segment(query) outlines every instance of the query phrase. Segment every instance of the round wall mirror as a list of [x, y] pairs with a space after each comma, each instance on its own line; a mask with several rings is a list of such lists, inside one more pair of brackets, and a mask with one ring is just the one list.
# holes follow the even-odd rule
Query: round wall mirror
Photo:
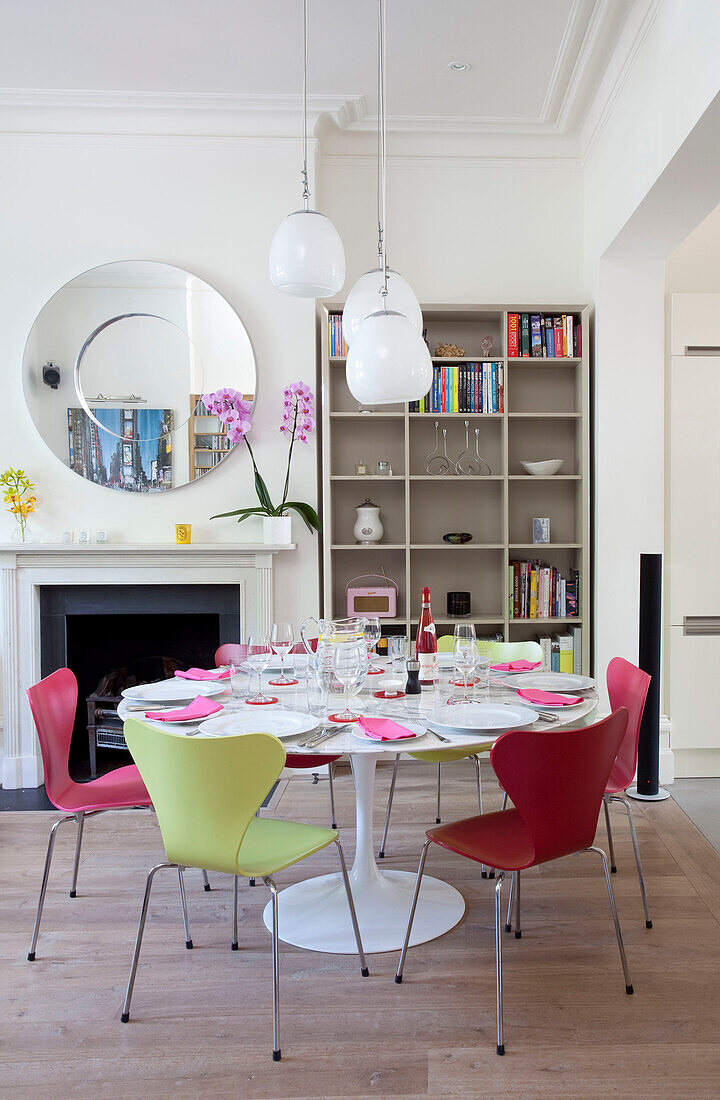
[[142, 493], [167, 491], [206, 475], [233, 449], [222, 424], [202, 405], [202, 395], [224, 387], [232, 387], [253, 403], [256, 387], [256, 368], [252, 347], [243, 323], [224, 298], [208, 284], [178, 267], [147, 261], [121, 261], [97, 267], [68, 282], [44, 305], [29, 334], [23, 360], [23, 386], [27, 405], [38, 432], [56, 456], [83, 478], [112, 489]]

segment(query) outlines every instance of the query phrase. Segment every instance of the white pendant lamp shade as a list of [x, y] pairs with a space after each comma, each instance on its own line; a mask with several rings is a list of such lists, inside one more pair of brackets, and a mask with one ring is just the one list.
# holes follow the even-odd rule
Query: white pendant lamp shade
[[[344, 338], [349, 347], [365, 318], [379, 309], [381, 303], [380, 292], [383, 286], [383, 272], [381, 267], [361, 276], [350, 291], [343, 311], [342, 328]], [[387, 292], [387, 309], [405, 316], [418, 331], [422, 333], [423, 323], [422, 313], [416, 297], [408, 282], [398, 273], [388, 267]]]
[[405, 316], [397, 312], [381, 310], [372, 314], [364, 320], [349, 349], [346, 365], [346, 375], [349, 391], [360, 404], [374, 405], [420, 400], [431, 389], [432, 365], [428, 349], [420, 333]]
[[345, 255], [341, 239], [333, 224], [327, 217], [312, 210], [299, 210], [287, 216], [277, 229], [271, 245], [269, 263], [270, 278], [274, 286], [280, 291], [297, 297], [322, 298], [334, 295], [342, 288], [345, 278]]

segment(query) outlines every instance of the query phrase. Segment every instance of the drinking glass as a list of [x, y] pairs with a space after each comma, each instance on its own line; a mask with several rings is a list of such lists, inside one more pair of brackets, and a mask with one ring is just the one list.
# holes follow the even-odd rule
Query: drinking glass
[[235, 698], [239, 698], [247, 695], [248, 683], [248, 672], [243, 668], [241, 664], [231, 661], [229, 665], [231, 694]]
[[[371, 656], [381, 636], [381, 627], [379, 617], [365, 617], [364, 637], [368, 652], [368, 661], [371, 662]], [[381, 666], [368, 663], [368, 674], [377, 674], [385, 671]]]
[[257, 674], [258, 686], [256, 694], [248, 696], [246, 702], [254, 704], [266, 704], [272, 700], [262, 694], [262, 674], [269, 664], [272, 654], [270, 641], [267, 635], [250, 635], [248, 643], [246, 661], [247, 665]]
[[453, 650], [455, 674], [455, 684], [463, 687], [463, 697], [459, 702], [467, 704], [471, 701], [468, 696], [468, 687], [474, 685], [474, 674], [478, 658], [477, 646], [474, 625], [469, 622], [455, 625]]
[[280, 657], [281, 668], [279, 677], [271, 681], [272, 686], [287, 686], [296, 684], [297, 680], [287, 677], [285, 673], [284, 661], [294, 644], [294, 631], [291, 623], [287, 622], [273, 623], [271, 639], [272, 652]]
[[[406, 659], [408, 647], [408, 637], [405, 635], [388, 635], [388, 641], [389, 651], [391, 659], [391, 675], [393, 679], [398, 678], [397, 663]], [[402, 666], [399, 674], [402, 676]]]
[[337, 680], [343, 687], [345, 696], [345, 710], [331, 717], [337, 722], [353, 722], [358, 720], [360, 714], [350, 710], [349, 700], [351, 695], [356, 695], [360, 690], [364, 682], [367, 671], [367, 649], [364, 641], [336, 645], [333, 662], [334, 673]]
[[320, 719], [325, 718], [328, 706], [328, 689], [327, 678], [323, 673], [320, 663], [315, 659], [308, 658], [308, 662], [306, 682], [306, 690], [307, 706], [309, 713]]
[[491, 657], [478, 655], [475, 668], [475, 681], [478, 692], [482, 694], [486, 699], [489, 695], [490, 679], [489, 673]]

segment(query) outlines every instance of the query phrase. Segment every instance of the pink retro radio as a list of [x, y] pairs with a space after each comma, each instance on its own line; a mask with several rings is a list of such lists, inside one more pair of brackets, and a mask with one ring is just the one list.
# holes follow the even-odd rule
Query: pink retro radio
[[[353, 579], [346, 584], [347, 612], [349, 617], [371, 615], [380, 618], [395, 618], [397, 611], [397, 603], [398, 587], [396, 582], [391, 579], [377, 575], [362, 575]], [[353, 587], [356, 581], [365, 579], [376, 579], [384, 581], [381, 586], [373, 587], [361, 586]]]

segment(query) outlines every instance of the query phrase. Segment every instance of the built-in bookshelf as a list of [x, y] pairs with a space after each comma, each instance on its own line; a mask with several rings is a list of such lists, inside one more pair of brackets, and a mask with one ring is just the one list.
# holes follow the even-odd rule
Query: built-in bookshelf
[[199, 478], [215, 467], [225, 457], [232, 446], [227, 435], [227, 426], [215, 416], [206, 412], [200, 396], [190, 394], [190, 406], [193, 412], [188, 421], [189, 445], [190, 460], [189, 465], [190, 481]]
[[[575, 665], [587, 673], [590, 666], [590, 630], [589, 307], [577, 305], [422, 306], [426, 335], [434, 366], [433, 389], [420, 404], [360, 407], [347, 388], [340, 319], [342, 304], [324, 305], [321, 314], [320, 363], [324, 615], [346, 616], [345, 585], [356, 576], [385, 572], [399, 587], [397, 618], [383, 620], [383, 633], [410, 632], [413, 639], [419, 616], [421, 588], [429, 584], [438, 634], [451, 633], [457, 621], [474, 622], [478, 635], [516, 641], [570, 633], [579, 657]], [[443, 429], [452, 464], [465, 449], [466, 423], [471, 459], [477, 450], [484, 464], [482, 473], [427, 473], [426, 464], [430, 454], [443, 447]], [[353, 535], [357, 507], [367, 496], [378, 506], [385, 531], [382, 541], [369, 546], [357, 545]], [[531, 618], [531, 568], [523, 571], [528, 590], [519, 604], [515, 584], [514, 562], [536, 562], [532, 610], [538, 613], [538, 584], [542, 584], [543, 611], [566, 612]], [[471, 616], [459, 621], [446, 613], [448, 591], [470, 591]], [[562, 459], [561, 469], [552, 476], [530, 476], [521, 463]], [[533, 543], [533, 518], [550, 519], [549, 543]], [[523, 353], [524, 313], [529, 335], [540, 317], [542, 340]], [[448, 532], [469, 532], [473, 541], [455, 546], [442, 540]], [[440, 343], [461, 347], [466, 354], [446, 357], [433, 354]], [[388, 462], [393, 474], [377, 475], [377, 462]], [[561, 349], [564, 331], [566, 355], [549, 355], [550, 350]], [[363, 461], [369, 473], [357, 475], [354, 468]], [[515, 314], [520, 335], [516, 351], [514, 344]]]

